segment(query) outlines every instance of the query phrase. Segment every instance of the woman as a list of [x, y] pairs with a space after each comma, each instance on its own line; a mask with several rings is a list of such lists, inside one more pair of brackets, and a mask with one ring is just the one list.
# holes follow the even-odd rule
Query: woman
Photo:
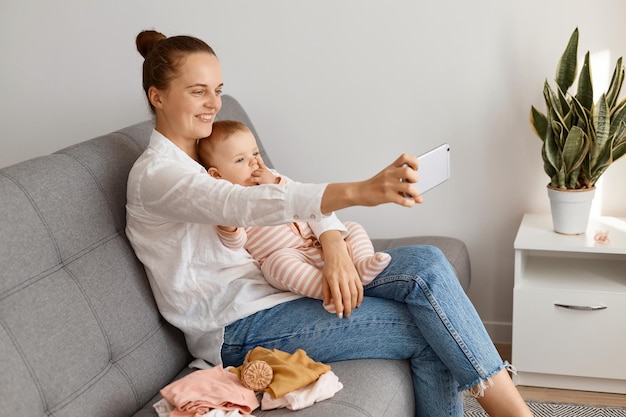
[[[144, 263], [161, 315], [184, 332], [191, 354], [215, 364], [240, 365], [247, 351], [258, 345], [290, 352], [301, 347], [315, 360], [325, 362], [363, 358], [410, 358], [418, 416], [462, 416], [462, 390], [476, 393], [481, 404], [491, 416], [531, 416], [529, 411], [512, 382], [471, 303], [464, 294], [449, 263], [438, 249], [426, 245], [392, 249], [392, 263], [371, 283], [363, 288], [340, 233], [341, 225], [331, 212], [354, 205], [371, 206], [390, 202], [408, 207], [423, 202], [415, 187], [417, 159], [405, 154], [369, 180], [351, 183], [266, 185], [245, 188], [212, 178], [198, 162], [197, 140], [210, 135], [214, 118], [221, 106], [222, 77], [220, 64], [212, 48], [197, 38], [182, 36], [167, 38], [158, 32], [144, 31], [137, 36], [137, 48], [144, 57], [143, 84], [156, 124], [148, 147], [133, 166], [128, 180], [127, 234], [140, 260]], [[334, 301], [337, 311], [350, 319], [344, 321], [326, 313], [319, 301], [276, 290], [266, 283], [256, 263], [241, 251], [226, 251], [217, 237], [216, 225], [248, 226], [281, 224], [300, 219], [311, 222], [326, 254], [324, 272], [324, 301]]]

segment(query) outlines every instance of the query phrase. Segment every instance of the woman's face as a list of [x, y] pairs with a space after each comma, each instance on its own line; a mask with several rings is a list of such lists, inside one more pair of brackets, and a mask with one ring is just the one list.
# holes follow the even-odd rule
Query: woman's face
[[182, 59], [180, 70], [171, 81], [167, 90], [161, 90], [151, 87], [149, 91], [149, 97], [156, 110], [156, 129], [190, 155], [195, 146], [196, 140], [210, 135], [215, 116], [221, 107], [221, 94], [223, 86], [221, 67], [216, 56], [206, 53], [193, 53]]

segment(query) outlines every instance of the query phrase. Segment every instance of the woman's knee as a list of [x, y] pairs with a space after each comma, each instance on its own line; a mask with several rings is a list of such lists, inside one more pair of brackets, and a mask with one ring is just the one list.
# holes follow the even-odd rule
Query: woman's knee
[[394, 248], [388, 251], [392, 257], [392, 264], [382, 273], [388, 277], [392, 276], [418, 279], [418, 281], [425, 282], [429, 286], [435, 283], [449, 285], [453, 281], [459, 282], [452, 266], [444, 254], [438, 247], [431, 245], [415, 245], [410, 246]]
[[441, 249], [436, 246], [432, 245], [414, 245], [408, 247], [417, 252], [417, 256], [423, 257], [428, 260], [436, 261], [439, 260], [446, 259], [444, 254]]
[[412, 245], [410, 246], [406, 246], [393, 248], [387, 251], [392, 255], [392, 260], [393, 260], [402, 267], [406, 268], [406, 273], [416, 268], [418, 271], [430, 267], [436, 267], [442, 264], [450, 264], [442, 251], [438, 247], [431, 245]]

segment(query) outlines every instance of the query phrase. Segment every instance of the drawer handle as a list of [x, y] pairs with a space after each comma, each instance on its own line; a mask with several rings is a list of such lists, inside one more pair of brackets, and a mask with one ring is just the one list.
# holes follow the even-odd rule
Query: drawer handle
[[607, 306], [603, 306], [599, 305], [595, 306], [585, 306], [569, 305], [557, 303], [553, 304], [558, 307], [574, 310], [585, 311], [595, 311], [600, 310], [607, 309]]

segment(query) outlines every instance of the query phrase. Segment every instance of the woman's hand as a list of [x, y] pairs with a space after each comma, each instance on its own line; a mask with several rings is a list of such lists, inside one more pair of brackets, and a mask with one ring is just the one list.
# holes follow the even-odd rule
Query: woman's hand
[[324, 261], [322, 287], [325, 305], [332, 301], [335, 306], [338, 318], [349, 317], [353, 310], [361, 304], [363, 300], [363, 285], [354, 265], [353, 261], [349, 254], [346, 244], [339, 231], [331, 230], [323, 233], [319, 238], [324, 255]]
[[417, 157], [409, 154], [402, 154], [398, 159], [373, 177], [365, 181], [345, 183], [334, 183], [327, 186], [322, 198], [321, 211], [326, 213], [352, 206], [374, 206], [387, 203], [395, 203], [409, 208], [424, 201], [413, 184], [419, 180], [417, 169], [418, 164]]

